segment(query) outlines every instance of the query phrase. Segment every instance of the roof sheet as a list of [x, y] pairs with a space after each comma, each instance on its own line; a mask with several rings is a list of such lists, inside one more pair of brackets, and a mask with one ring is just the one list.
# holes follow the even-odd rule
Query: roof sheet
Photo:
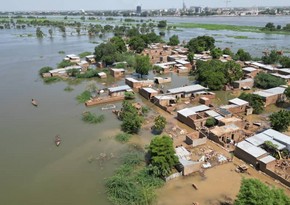
[[252, 67], [246, 67], [242, 69], [244, 70], [242, 71], [252, 72], [258, 70]]
[[199, 106], [192, 107], [190, 108], [186, 108], [178, 111], [177, 113], [180, 113], [178, 114], [185, 116], [183, 117], [187, 117], [191, 115], [196, 114], [196, 112], [199, 112], [211, 109], [207, 106], [205, 105], [201, 105]]
[[128, 85], [125, 85], [121, 86], [108, 88], [109, 92], [116, 92], [123, 91], [132, 90]]
[[271, 162], [276, 160], [276, 158], [272, 157], [274, 156], [269, 155], [265, 157], [264, 157], [259, 160], [260, 161], [266, 164], [270, 163]]
[[239, 98], [236, 98], [229, 100], [230, 103], [241, 106], [243, 105], [250, 104], [248, 102]]
[[253, 136], [246, 139], [247, 142], [249, 142], [255, 146], [259, 146], [263, 144], [264, 144], [265, 141], [270, 141], [272, 138], [262, 133], [260, 133], [258, 134]]
[[141, 88], [144, 90], [149, 93], [157, 93], [159, 92], [151, 88]]
[[263, 133], [269, 136], [279, 142], [285, 144], [290, 145], [290, 136], [284, 134], [279, 132], [272, 129], [269, 129], [263, 132]]
[[285, 88], [283, 87], [277, 87], [273, 88], [270, 88], [272, 89], [264, 90], [255, 92], [253, 93], [259, 95], [263, 97], [267, 97], [275, 95], [283, 94], [285, 90]]
[[195, 92], [207, 90], [208, 89], [198, 84], [193, 84], [195, 85], [192, 85], [181, 87], [170, 89], [169, 88], [168, 92], [174, 94], [186, 92], [185, 93]]
[[237, 148], [238, 147], [247, 153], [251, 155], [256, 158], [257, 158], [267, 153], [266, 151], [261, 148], [257, 147], [246, 141], [242, 141], [237, 144]]

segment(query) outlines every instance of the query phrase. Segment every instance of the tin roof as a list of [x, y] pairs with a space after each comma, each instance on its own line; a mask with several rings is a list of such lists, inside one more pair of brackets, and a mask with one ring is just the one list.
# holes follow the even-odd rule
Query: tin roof
[[229, 100], [230, 103], [241, 106], [249, 104], [250, 103], [246, 101], [239, 98], [236, 98]]
[[173, 94], [184, 93], [188, 93], [202, 91], [207, 90], [208, 89], [198, 84], [193, 84], [195, 85], [192, 85], [181, 87], [170, 89], [166, 92], [168, 92]]
[[271, 162], [276, 160], [276, 158], [272, 157], [274, 156], [269, 155], [265, 157], [264, 157], [259, 160], [260, 161], [266, 164], [270, 163]]
[[243, 142], [239, 142], [237, 145], [238, 148], [242, 149], [242, 150], [256, 158], [257, 158], [267, 153], [266, 151], [259, 147], [257, 147], [246, 141], [241, 141]]
[[254, 94], [256, 94], [262, 97], [268, 97], [276, 95], [283, 94], [285, 90], [285, 88], [283, 87], [277, 87], [273, 88], [270, 89], [266, 90], [265, 90], [254, 92]]
[[190, 107], [192, 108], [186, 108], [178, 111], [177, 113], [185, 117], [191, 116], [192, 115], [197, 113], [195, 112], [199, 112], [204, 111], [211, 109], [208, 106], [204, 105], [199, 105], [201, 106]]
[[252, 72], [258, 70], [252, 67], [246, 67], [242, 69], [244, 70], [242, 71]]
[[128, 85], [125, 85], [121, 86], [108, 88], [109, 92], [117, 92], [124, 91], [128, 91], [132, 90]]
[[149, 93], [157, 93], [159, 92], [151, 88], [141, 88], [144, 90]]
[[263, 133], [269, 136], [275, 140], [283, 144], [285, 144], [290, 145], [290, 136], [284, 134], [279, 132], [272, 129], [269, 129], [263, 132]]
[[254, 145], [255, 146], [262, 146], [260, 145], [264, 144], [265, 141], [270, 141], [272, 138], [262, 133], [258, 133], [260, 134], [257, 134], [253, 136], [246, 139], [246, 141]]

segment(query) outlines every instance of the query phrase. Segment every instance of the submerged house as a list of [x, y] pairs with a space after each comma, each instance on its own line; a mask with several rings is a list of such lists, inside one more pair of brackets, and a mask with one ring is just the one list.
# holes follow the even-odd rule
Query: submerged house
[[65, 56], [64, 60], [69, 61], [72, 63], [79, 63], [81, 61], [79, 56], [78, 56], [74, 54], [68, 54], [70, 55], [66, 55], [66, 58]]
[[140, 96], [141, 94], [145, 99], [149, 100], [153, 99], [153, 97], [158, 95], [158, 91], [151, 88], [143, 88], [139, 89]]
[[133, 90], [127, 85], [122, 85], [124, 86], [120, 86], [108, 88], [109, 94], [111, 96], [124, 96], [125, 94], [125, 92], [132, 92]]
[[110, 69], [110, 73], [114, 78], [118, 78], [126, 76], [125, 75], [125, 69], [121, 68], [112, 68]]
[[157, 95], [153, 97], [152, 102], [154, 104], [158, 106], [162, 109], [170, 113], [175, 109], [175, 106], [177, 102], [176, 98], [174, 96], [166, 95]]
[[142, 80], [140, 81], [133, 78], [126, 78], [125, 81], [126, 84], [135, 89], [137, 89], [143, 87], [149, 87], [153, 85], [154, 85], [154, 81], [152, 80]]

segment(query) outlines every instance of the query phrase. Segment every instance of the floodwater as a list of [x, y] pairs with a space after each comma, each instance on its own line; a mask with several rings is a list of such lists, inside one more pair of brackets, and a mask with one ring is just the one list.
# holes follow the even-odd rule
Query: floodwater
[[[87, 108], [82, 104], [77, 103], [75, 97], [79, 94], [91, 83], [96, 81], [84, 81], [79, 84], [72, 84], [73, 92], [64, 92], [67, 82], [60, 82], [46, 85], [38, 75], [38, 70], [45, 65], [55, 67], [57, 63], [61, 61], [64, 55], [57, 52], [64, 51], [68, 54], [73, 53], [78, 54], [85, 51], [93, 51], [96, 44], [91, 43], [103, 41], [98, 38], [93, 39], [86, 36], [68, 36], [64, 38], [58, 35], [52, 39], [46, 38], [39, 40], [33, 37], [17, 37], [21, 34], [35, 32], [35, 28], [29, 28], [25, 30], [0, 30], [0, 128], [1, 132], [0, 155], [0, 204], [15, 205], [23, 204], [36, 205], [52, 205], [65, 204], [76, 205], [80, 204], [91, 205], [101, 204], [106, 205], [112, 204], [107, 201], [104, 186], [105, 178], [111, 176], [115, 168], [119, 166], [119, 156], [126, 151], [127, 146], [116, 142], [113, 137], [119, 130], [120, 123], [110, 111], [101, 111], [102, 106]], [[105, 114], [105, 121], [97, 125], [84, 124], [81, 119], [82, 112], [87, 110], [99, 114]], [[165, 88], [180, 86], [192, 83], [193, 79], [186, 76], [170, 75], [174, 82], [165, 86]], [[134, 141], [143, 144], [150, 143], [150, 131], [144, 131], [141, 138], [136, 137]], [[186, 31], [177, 34], [182, 38], [188, 38], [196, 35], [209, 33], [196, 29], [197, 33]], [[114, 157], [102, 163], [96, 160], [91, 162], [91, 158], [97, 158], [102, 152]], [[273, 35], [285, 45], [289, 47], [289, 36]], [[63, 142], [58, 148], [54, 144], [54, 136], [59, 134]], [[171, 204], [163, 200], [166, 195], [169, 201], [171, 195], [165, 192], [160, 197], [161, 204]], [[39, 101], [39, 107], [34, 107], [31, 103], [32, 97]], [[191, 182], [182, 183], [173, 186], [189, 186]], [[119, 84], [124, 84], [123, 80], [109, 82]], [[241, 44], [240, 39], [233, 39], [237, 45]], [[247, 41], [243, 46], [252, 46], [251, 42]], [[201, 181], [199, 185], [201, 188], [207, 184]], [[255, 40], [262, 44], [265, 40]], [[122, 103], [117, 103], [118, 109]], [[211, 197], [217, 197], [219, 192]], [[231, 183], [228, 187], [231, 192]], [[104, 86], [98, 82], [99, 87]], [[170, 182], [168, 188], [174, 183]], [[221, 31], [226, 35], [226, 31]]]

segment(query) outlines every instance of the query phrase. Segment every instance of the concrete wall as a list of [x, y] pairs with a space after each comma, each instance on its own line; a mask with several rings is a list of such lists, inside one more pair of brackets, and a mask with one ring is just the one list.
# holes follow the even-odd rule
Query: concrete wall
[[263, 155], [258, 158], [256, 158], [238, 147], [236, 147], [234, 151], [234, 155], [239, 158], [246, 162], [247, 163], [251, 164], [255, 167], [256, 167], [259, 161], [259, 159], [260, 159], [268, 155], [268, 153], [267, 153]]
[[195, 172], [199, 171], [201, 167], [201, 164], [204, 162], [198, 162], [198, 163], [184, 167], [183, 174], [185, 176], [186, 176]]

